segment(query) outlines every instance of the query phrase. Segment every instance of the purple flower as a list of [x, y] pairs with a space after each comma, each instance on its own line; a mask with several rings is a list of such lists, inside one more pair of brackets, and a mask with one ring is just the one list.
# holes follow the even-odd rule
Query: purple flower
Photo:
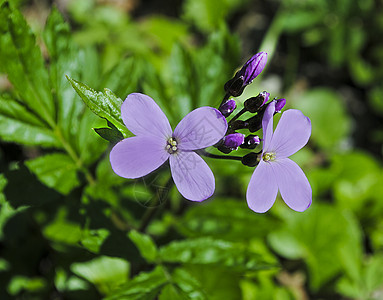
[[298, 110], [291, 109], [284, 112], [274, 133], [273, 132], [273, 115], [275, 111], [276, 101], [272, 101], [268, 106], [263, 117], [262, 124], [264, 136], [262, 156], [260, 161], [250, 180], [247, 192], [247, 201], [249, 206], [253, 211], [261, 213], [269, 210], [275, 201], [279, 189], [282, 197], [286, 204], [295, 211], [303, 211], [310, 206], [312, 199], [312, 192], [311, 187], [305, 175], [299, 166], [288, 157], [296, 152], [306, 144], [311, 134], [311, 123], [309, 118], [305, 116]]
[[231, 99], [229, 100], [228, 100], [221, 105], [219, 109], [223, 116], [227, 117], [236, 109], [237, 105], [236, 106], [236, 101], [232, 99]]
[[246, 85], [250, 84], [263, 70], [267, 62], [267, 53], [265, 52], [259, 52], [253, 56], [246, 62], [242, 68], [238, 73], [239, 76], [243, 78], [243, 84]]
[[186, 198], [193, 201], [202, 201], [208, 198], [213, 194], [215, 187], [215, 181], [213, 173], [203, 159], [193, 151], [213, 145], [223, 138], [227, 130], [227, 121], [217, 109], [209, 107], [198, 108], [191, 112], [182, 119], [173, 132], [166, 116], [153, 99], [146, 95], [137, 93], [129, 94], [121, 108], [121, 116], [127, 128], [136, 136], [124, 139], [114, 146], [110, 154], [110, 160], [113, 171], [119, 176], [127, 178], [137, 178], [147, 175], [159, 167], [169, 159], [171, 172], [175, 184], [182, 195]]
[[244, 143], [244, 141], [245, 135], [241, 133], [231, 133], [233, 134], [229, 134], [223, 138], [223, 145], [231, 150], [236, 150], [240, 145]]

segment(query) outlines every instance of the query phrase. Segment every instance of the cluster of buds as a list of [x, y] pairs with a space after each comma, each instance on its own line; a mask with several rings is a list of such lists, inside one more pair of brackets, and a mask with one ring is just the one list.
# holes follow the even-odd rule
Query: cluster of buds
[[[244, 149], [254, 149], [260, 144], [261, 140], [257, 135], [252, 134], [246, 135], [236, 131], [246, 129], [252, 133], [261, 129], [263, 115], [269, 103], [270, 93], [263, 91], [256, 96], [245, 100], [243, 109], [233, 116], [228, 123], [229, 127], [226, 136], [218, 143], [215, 146], [218, 150], [226, 154], [239, 148]], [[237, 106], [235, 99], [230, 98], [241, 96], [244, 90], [263, 70], [267, 62], [267, 52], [259, 52], [249, 59], [238, 72], [237, 71], [234, 77], [225, 83], [224, 87], [226, 94], [219, 108], [220, 112], [227, 118], [236, 110]], [[257, 163], [257, 154], [253, 152], [243, 156], [242, 163], [249, 166], [255, 166]], [[273, 98], [276, 102], [276, 112], [280, 112], [286, 103], [286, 99], [283, 98], [279, 99]], [[245, 120], [240, 120], [239, 117], [245, 113], [246, 112], [254, 115]]]

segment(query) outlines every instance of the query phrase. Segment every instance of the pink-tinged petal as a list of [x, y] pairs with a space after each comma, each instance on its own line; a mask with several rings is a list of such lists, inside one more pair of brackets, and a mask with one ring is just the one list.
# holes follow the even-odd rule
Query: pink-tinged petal
[[293, 109], [289, 109], [283, 113], [278, 124], [273, 136], [268, 150], [276, 153], [278, 159], [287, 157], [293, 154], [305, 146], [308, 141], [311, 134], [311, 123], [309, 118], [303, 115], [301, 111]]
[[291, 208], [296, 211], [301, 212], [305, 210], [311, 205], [312, 199], [312, 191], [311, 187], [307, 178], [302, 170], [295, 162], [288, 158], [278, 159], [271, 163], [278, 186], [282, 197], [286, 204]]
[[273, 117], [275, 110], [276, 101], [271, 101], [268, 105], [264, 113], [263, 120], [262, 118], [263, 138], [263, 150], [264, 152], [268, 150], [273, 134]]
[[278, 192], [278, 188], [273, 171], [269, 163], [262, 161], [261, 160], [259, 164], [256, 168], [250, 180], [247, 191], [246, 197], [249, 208], [258, 213], [263, 213], [267, 211], [271, 208], [275, 201]]
[[133, 93], [128, 95], [121, 108], [121, 116], [126, 127], [135, 135], [148, 135], [161, 136], [167, 138], [172, 137], [172, 129], [166, 116], [152, 98], [146, 95], [138, 93]]
[[157, 169], [159, 167], [168, 159], [170, 154], [165, 150], [166, 144], [166, 140], [152, 136], [137, 136], [125, 139], [116, 144], [111, 151], [110, 156], [110, 160], [113, 171], [118, 175], [125, 178], [138, 178], [146, 175]]
[[194, 152], [190, 151], [180, 151], [175, 155], [170, 155], [170, 164], [172, 176], [175, 184], [182, 196], [189, 200], [196, 201], [202, 201], [210, 197], [213, 193], [215, 189], [215, 181], [214, 176], [210, 168], [202, 158]]
[[210, 107], [202, 107], [194, 110], [185, 116], [176, 127], [174, 131], [174, 136], [177, 140], [179, 149], [186, 150], [195, 150], [205, 148], [213, 145], [219, 141], [225, 134], [227, 130], [227, 122], [225, 118], [217, 109]]

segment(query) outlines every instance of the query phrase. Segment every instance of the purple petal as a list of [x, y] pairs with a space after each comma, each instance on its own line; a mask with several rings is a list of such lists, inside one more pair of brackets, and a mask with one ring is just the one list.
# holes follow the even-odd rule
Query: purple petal
[[148, 135], [161, 136], [168, 138], [172, 136], [172, 129], [166, 116], [152, 98], [146, 95], [138, 93], [133, 93], [128, 95], [121, 108], [121, 116], [127, 128], [135, 135]]
[[293, 109], [289, 109], [283, 113], [272, 138], [270, 145], [267, 150], [269, 151], [273, 151], [277, 154], [277, 159], [285, 158], [293, 154], [303, 147], [308, 141], [311, 134], [311, 123], [309, 118], [303, 115], [301, 111]]
[[232, 149], [237, 149], [238, 147], [244, 143], [245, 135], [241, 133], [231, 133], [233, 134], [229, 134], [223, 138], [223, 142], [224, 146], [225, 146]]
[[287, 158], [282, 159], [278, 159], [271, 163], [281, 195], [286, 204], [291, 208], [296, 211], [301, 212], [305, 210], [311, 205], [312, 199], [312, 190], [307, 178], [302, 170], [295, 162]]
[[170, 164], [172, 176], [175, 184], [182, 196], [189, 200], [196, 201], [202, 201], [210, 197], [213, 193], [215, 189], [215, 181], [214, 176], [210, 168], [202, 158], [194, 152], [190, 151], [180, 151], [175, 155], [170, 155]]
[[244, 81], [244, 85], [248, 85], [249, 84], [261, 73], [265, 66], [267, 61], [267, 53], [265, 52], [259, 52], [252, 57], [247, 61], [239, 72], [242, 77], [243, 75]]
[[227, 130], [227, 122], [223, 115], [216, 109], [211, 107], [202, 107], [194, 110], [185, 116], [176, 127], [174, 131], [174, 136], [178, 142], [178, 148], [182, 150], [195, 150], [205, 148], [213, 145], [223, 138]]
[[247, 191], [246, 197], [249, 208], [256, 212], [261, 213], [265, 212], [271, 208], [275, 201], [278, 192], [278, 188], [272, 168], [269, 163], [267, 163], [261, 160], [259, 164], [256, 168], [250, 180]]
[[165, 150], [166, 144], [166, 140], [152, 136], [137, 136], [125, 139], [116, 144], [111, 151], [110, 156], [110, 160], [113, 171], [118, 175], [125, 178], [138, 178], [146, 175], [158, 168], [167, 160], [170, 154]]
[[264, 113], [263, 120], [262, 118], [263, 138], [263, 151], [268, 150], [273, 134], [273, 117], [275, 110], [275, 101], [271, 101], [268, 105]]

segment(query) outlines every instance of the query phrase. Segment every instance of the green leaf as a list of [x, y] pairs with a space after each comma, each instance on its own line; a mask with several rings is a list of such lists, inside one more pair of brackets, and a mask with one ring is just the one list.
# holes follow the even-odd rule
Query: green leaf
[[78, 49], [76, 45], [72, 41], [70, 29], [68, 24], [64, 22], [63, 18], [55, 6], [48, 17], [46, 25], [43, 33], [43, 37], [50, 57], [49, 74], [52, 87], [56, 95], [57, 105], [57, 120], [58, 124], [63, 130], [66, 139], [71, 140], [76, 136], [79, 125], [79, 117], [84, 108], [83, 102], [79, 100], [76, 93], [66, 79], [65, 75], [78, 78], [80, 77], [81, 69], [82, 65], [90, 66], [84, 62], [84, 51]]
[[162, 268], [162, 267], [157, 266], [153, 271], [145, 273], [146, 272], [142, 272], [137, 276], [135, 277], [123, 287], [105, 299], [106, 300], [149, 300], [154, 299], [161, 289], [168, 281]]
[[86, 248], [92, 252], [95, 253], [99, 253], [101, 247], [103, 243], [109, 235], [110, 234], [108, 230], [106, 229], [100, 229], [96, 230], [84, 230], [83, 232], [83, 236], [81, 240], [81, 244]]
[[127, 282], [128, 279], [130, 266], [128, 262], [120, 258], [109, 257], [105, 256], [100, 256], [90, 261], [81, 263], [75, 263], [71, 265], [71, 270], [77, 275], [84, 278], [96, 286], [101, 293], [107, 294], [114, 290], [123, 284]]
[[149, 262], [153, 262], [157, 259], [158, 253], [157, 248], [154, 242], [150, 236], [143, 234], [135, 230], [131, 230], [128, 235], [129, 237], [137, 247], [139, 250], [142, 256]]
[[271, 267], [271, 264], [266, 262], [256, 253], [252, 252], [245, 248], [243, 244], [231, 243], [231, 242], [209, 238], [198, 238], [178, 241], [174, 241], [160, 249], [160, 257], [162, 261], [172, 263], [203, 264], [224, 266], [231, 269], [243, 271], [250, 270], [258, 270]]
[[8, 78], [19, 94], [23, 102], [32, 110], [43, 119], [53, 128], [54, 125], [55, 108], [49, 83], [49, 79], [40, 50], [36, 44], [35, 37], [20, 12], [10, 8], [8, 2], [1, 4], [0, 15], [0, 64], [3, 70], [8, 74]]
[[[319, 289], [322, 285], [336, 277], [341, 271], [344, 257], [361, 257], [361, 233], [357, 223], [353, 215], [348, 212], [326, 205], [320, 203], [316, 203], [302, 215], [281, 207], [280, 214], [282, 218], [286, 220], [286, 224], [280, 230], [272, 232], [268, 237], [268, 241], [274, 251], [288, 259], [304, 259], [308, 267], [311, 280], [310, 281], [311, 288], [315, 291]], [[329, 226], [329, 224], [336, 224], [336, 226]]]
[[316, 88], [305, 93], [301, 96], [293, 103], [294, 107], [300, 110], [311, 119], [312, 127], [312, 140], [327, 151], [334, 152], [340, 148], [342, 142], [349, 136], [351, 128], [351, 123], [350, 118], [347, 114], [344, 106], [339, 96], [331, 90], [323, 88]]
[[50, 147], [61, 148], [62, 145], [54, 134], [51, 130], [44, 127], [41, 127], [22, 122], [20, 120], [5, 116], [0, 114], [0, 138], [5, 141], [18, 143], [26, 145], [32, 145], [46, 147]]
[[109, 127], [103, 128], [93, 128], [96, 133], [106, 140], [113, 144], [114, 144], [120, 141], [124, 138], [120, 131], [111, 123], [108, 120], [107, 123]]
[[106, 119], [110, 122], [126, 137], [132, 136], [124, 124], [121, 118], [121, 110], [122, 100], [114, 95], [110, 90], [106, 89], [105, 88], [104, 93], [95, 91], [84, 84], [73, 79], [67, 76], [67, 78], [72, 85], [75, 90], [80, 96], [88, 107], [97, 115], [102, 118]]
[[26, 162], [27, 167], [45, 184], [50, 187], [56, 190], [65, 195], [70, 193], [70, 191], [77, 187], [80, 183], [77, 177], [78, 168], [70, 157], [65, 154], [57, 153], [42, 156], [37, 158]]
[[280, 221], [268, 215], [256, 214], [249, 213], [249, 209], [245, 202], [220, 198], [201, 206], [196, 206], [189, 208], [183, 217], [175, 223], [177, 229], [183, 234], [190, 237], [214, 236], [218, 238], [238, 241], [251, 239], [256, 236], [258, 237], [267, 235], [271, 231], [280, 225]]
[[11, 280], [8, 286], [8, 291], [11, 295], [15, 296], [23, 291], [35, 292], [40, 291], [44, 289], [46, 285], [46, 281], [42, 278], [36, 277], [32, 278], [21, 276], [14, 276]]

